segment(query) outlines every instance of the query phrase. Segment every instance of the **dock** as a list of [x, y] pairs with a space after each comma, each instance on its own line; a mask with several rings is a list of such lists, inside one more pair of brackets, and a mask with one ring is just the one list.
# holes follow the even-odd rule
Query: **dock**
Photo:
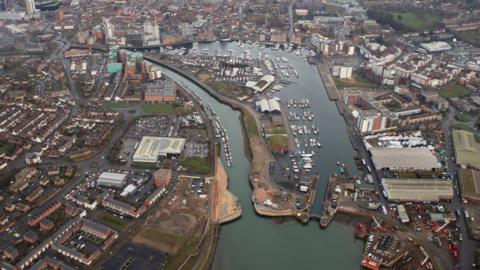
[[328, 96], [330, 100], [335, 101], [339, 100], [340, 96], [337, 89], [334, 81], [332, 77], [329, 73], [328, 67], [325, 63], [321, 62], [317, 62], [317, 68], [322, 80], [326, 90]]
[[332, 174], [327, 184], [327, 187], [324, 194], [324, 200], [322, 210], [322, 214], [320, 218], [320, 225], [322, 228], [326, 228], [330, 223], [333, 219], [334, 215], [336, 212], [336, 207], [332, 207], [333, 201], [332, 202], [336, 181], [337, 176], [336, 174]]
[[301, 222], [305, 224], [309, 222], [311, 215], [312, 206], [314, 203], [316, 195], [318, 183], [321, 177], [317, 174], [312, 177], [312, 183], [309, 190], [307, 195], [306, 196], [306, 203], [304, 208], [296, 210], [295, 213], [295, 217], [299, 219]]
[[228, 176], [225, 170], [221, 159], [217, 157], [215, 164], [215, 172], [211, 188], [212, 200], [211, 206], [210, 217], [211, 221], [217, 223], [226, 223], [234, 220], [240, 217], [242, 212], [242, 208], [238, 202], [238, 198], [232, 193], [228, 189]]

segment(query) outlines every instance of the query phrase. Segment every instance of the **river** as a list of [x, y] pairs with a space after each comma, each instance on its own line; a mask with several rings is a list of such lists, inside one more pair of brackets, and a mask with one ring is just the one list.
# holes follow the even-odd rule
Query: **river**
[[[318, 222], [310, 222], [307, 226], [296, 222], [290, 222], [283, 224], [276, 224], [273, 219], [261, 217], [255, 213], [251, 199], [251, 189], [248, 182], [249, 162], [244, 153], [244, 141], [238, 112], [234, 111], [229, 107], [218, 102], [196, 85], [170, 70], [164, 69], [164, 74], [181, 84], [187, 85], [189, 89], [197, 93], [205, 104], [211, 104], [231, 138], [233, 161], [233, 167], [226, 167], [229, 178], [229, 189], [238, 197], [243, 210], [241, 218], [229, 224], [222, 226], [213, 267], [219, 270], [290, 269], [359, 269], [363, 242], [354, 239], [352, 226], [333, 221], [326, 230], [320, 229]], [[295, 82], [282, 89], [279, 95], [282, 99], [297, 98], [308, 98], [312, 106], [311, 110], [315, 114], [314, 123], [320, 130], [320, 141], [323, 147], [315, 158], [316, 165], [314, 171], [319, 172], [321, 176], [313, 212], [318, 213], [321, 208], [324, 192], [329, 175], [337, 170], [336, 161], [343, 161], [350, 172], [356, 173], [353, 158], [356, 154], [350, 142], [343, 118], [339, 114], [334, 102], [329, 101], [320, 77], [315, 66], [311, 66], [298, 56], [292, 53], [264, 49], [263, 52], [269, 54], [270, 58], [285, 56], [298, 72], [300, 79], [289, 79]], [[224, 52], [231, 48], [237, 54], [246, 49], [237, 47], [234, 43], [225, 44], [223, 43], [200, 44], [199, 49], [207, 48], [212, 55], [216, 50]], [[259, 49], [250, 48], [252, 56], [257, 57]]]

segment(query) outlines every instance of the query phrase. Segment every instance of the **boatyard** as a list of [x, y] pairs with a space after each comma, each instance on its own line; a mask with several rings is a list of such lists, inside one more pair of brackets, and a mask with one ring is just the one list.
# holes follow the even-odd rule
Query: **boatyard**
[[[313, 219], [320, 219], [320, 224], [325, 227], [332, 221], [337, 213], [345, 213], [369, 218], [384, 213], [382, 218], [378, 218], [380, 224], [387, 221], [393, 226], [397, 223], [396, 208], [391, 209], [380, 203], [381, 198], [374, 188], [370, 162], [356, 156], [354, 151], [346, 150], [352, 154], [350, 158], [342, 157], [332, 161], [333, 156], [329, 157], [321, 154], [323, 149], [329, 147], [324, 144], [325, 137], [330, 138], [337, 135], [330, 130], [324, 130], [320, 128], [325, 119], [318, 118], [317, 109], [310, 104], [311, 99], [298, 99], [293, 92], [288, 91], [289, 85], [295, 85], [297, 81], [291, 81], [279, 90], [272, 88], [261, 93], [253, 94], [246, 92], [236, 92], [236, 96], [229, 96], [230, 100], [235, 99], [250, 105], [256, 112], [250, 111], [261, 130], [260, 135], [268, 146], [268, 150], [272, 155], [273, 161], [262, 160], [262, 166], [258, 161], [252, 160], [253, 179], [251, 182], [254, 188], [253, 198], [255, 209], [258, 214], [269, 216], [293, 216], [304, 222]], [[314, 166], [324, 167], [324, 162], [318, 162], [319, 158], [331, 161], [336, 167], [326, 174], [336, 171], [338, 177], [342, 182], [331, 180], [326, 185], [312, 180], [321, 178], [314, 174], [319, 170]], [[316, 198], [316, 192], [311, 192], [312, 189], [318, 190], [327, 189], [324, 200]], [[251, 148], [256, 149], [256, 140], [261, 145], [261, 139], [249, 137]], [[269, 177], [278, 185], [279, 189], [269, 185], [263, 185]], [[369, 264], [374, 259], [380, 266], [383, 262], [371, 256], [367, 256], [370, 252], [365, 254]], [[432, 241], [421, 242], [431, 254], [432, 248]], [[434, 262], [431, 257], [424, 264], [428, 269]], [[394, 260], [397, 262], [411, 260], [403, 256], [401, 260]], [[222, 139], [220, 117], [218, 127]], [[445, 241], [455, 241], [454, 234], [451, 240], [447, 237]], [[262, 168], [269, 168], [267, 175]], [[335, 181], [337, 185], [331, 186], [331, 181]], [[292, 149], [290, 146], [290, 141], [294, 141]], [[259, 157], [254, 151], [253, 157]], [[244, 106], [240, 103], [233, 106]], [[232, 169], [237, 165], [233, 162]], [[319, 215], [323, 212], [324, 216]]]

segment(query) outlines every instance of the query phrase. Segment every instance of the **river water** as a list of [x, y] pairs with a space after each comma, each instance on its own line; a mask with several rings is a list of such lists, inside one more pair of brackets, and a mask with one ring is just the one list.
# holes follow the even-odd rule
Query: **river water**
[[[296, 222], [290, 222], [283, 224], [276, 224], [273, 219], [257, 216], [254, 210], [251, 199], [251, 189], [248, 182], [249, 163], [244, 154], [244, 141], [238, 112], [218, 102], [196, 85], [172, 71], [164, 69], [164, 74], [197, 93], [205, 104], [211, 104], [219, 117], [231, 140], [233, 159], [233, 167], [226, 167], [229, 178], [229, 189], [238, 197], [243, 210], [241, 218], [229, 224], [222, 226], [213, 267], [219, 270], [290, 269], [307, 269], [344, 270], [359, 269], [363, 243], [354, 239], [352, 226], [333, 221], [326, 230], [320, 229], [318, 222], [311, 221], [307, 226]], [[320, 77], [315, 66], [310, 65], [293, 53], [265, 49], [261, 52], [269, 54], [270, 58], [285, 56], [298, 72], [299, 78], [289, 78], [296, 83], [285, 86], [278, 95], [283, 99], [295, 99], [306, 98], [310, 100], [311, 110], [315, 114], [314, 123], [320, 130], [320, 141], [323, 147], [315, 158], [314, 171], [320, 173], [321, 179], [318, 186], [316, 201], [312, 212], [320, 213], [324, 192], [329, 175], [337, 170], [336, 161], [343, 161], [350, 172], [356, 173], [353, 159], [355, 152], [349, 140], [344, 121], [339, 114], [334, 102], [329, 101]], [[237, 55], [247, 48], [240, 48], [234, 44], [211, 43], [199, 45], [200, 49], [208, 48], [210, 54], [220, 51], [225, 52], [229, 49], [234, 50]], [[248, 48], [255, 58], [260, 50], [256, 48]]]

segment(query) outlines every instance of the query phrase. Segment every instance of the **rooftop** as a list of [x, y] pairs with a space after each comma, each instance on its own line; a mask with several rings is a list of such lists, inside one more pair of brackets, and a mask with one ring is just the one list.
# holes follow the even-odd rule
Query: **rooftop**
[[480, 168], [480, 145], [476, 141], [474, 137], [473, 133], [467, 131], [461, 130], [452, 130], [452, 136], [455, 150], [456, 162], [457, 164], [465, 166], [470, 166]]
[[145, 95], [150, 96], [174, 96], [176, 95], [176, 91], [175, 84], [172, 79], [165, 79], [163, 80], [157, 81], [154, 83], [150, 83], [146, 84], [146, 86]]
[[183, 138], [158, 137], [144, 136], [141, 141], [133, 157], [133, 162], [156, 162], [159, 156], [165, 156], [171, 154], [180, 154], [185, 146], [185, 139]]
[[388, 168], [392, 170], [429, 170], [441, 167], [436, 157], [429, 149], [425, 148], [394, 148], [374, 147], [370, 149], [372, 156], [373, 162], [377, 170], [385, 169]]
[[462, 190], [462, 194], [464, 198], [474, 200], [480, 200], [480, 171], [471, 169], [466, 169], [468, 170], [462, 170], [460, 174], [461, 186]]
[[116, 186], [122, 186], [125, 182], [126, 174], [109, 172], [104, 172], [99, 175], [99, 176], [97, 180], [97, 184], [99, 185]]
[[451, 180], [435, 179], [422, 179], [406, 178], [402, 179], [392, 178], [384, 178], [382, 181], [382, 185], [390, 201], [433, 201], [448, 200], [453, 197], [453, 192]]

